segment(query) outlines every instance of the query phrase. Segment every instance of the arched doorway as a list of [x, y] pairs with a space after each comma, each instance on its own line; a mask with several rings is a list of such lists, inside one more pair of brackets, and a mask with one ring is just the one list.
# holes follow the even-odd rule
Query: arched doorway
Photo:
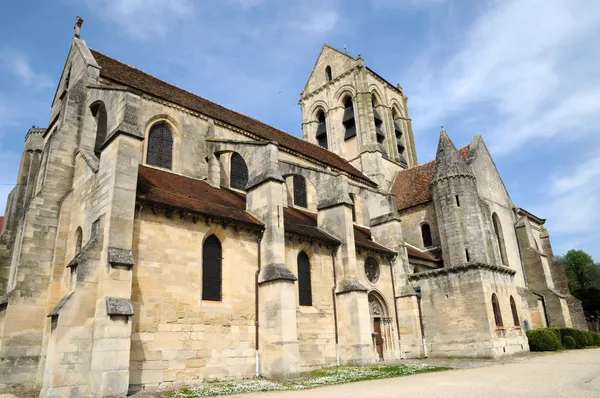
[[374, 347], [380, 361], [384, 361], [384, 352], [391, 341], [389, 341], [390, 334], [391, 318], [389, 318], [387, 308], [383, 299], [375, 292], [373, 291], [368, 294], [369, 310], [372, 323], [372, 334]]

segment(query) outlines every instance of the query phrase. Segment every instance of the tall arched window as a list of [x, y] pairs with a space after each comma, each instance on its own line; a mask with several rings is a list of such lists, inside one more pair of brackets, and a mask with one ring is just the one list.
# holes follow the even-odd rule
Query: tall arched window
[[167, 169], [172, 169], [172, 163], [173, 137], [167, 123], [159, 123], [152, 126], [148, 135], [147, 157], [146, 162], [147, 164]]
[[387, 156], [387, 152], [384, 145], [385, 141], [385, 135], [382, 129], [383, 125], [383, 120], [379, 114], [376, 109], [377, 104], [376, 102], [376, 98], [374, 94], [372, 94], [372, 104], [375, 127], [376, 136], [378, 145], [383, 154]]
[[492, 216], [493, 225], [497, 243], [501, 258], [501, 262], [503, 265], [507, 265], [507, 259], [506, 252], [505, 243], [503, 235], [502, 228], [498, 215], [494, 212]]
[[202, 300], [215, 301], [222, 301], [222, 247], [220, 241], [215, 235], [212, 235], [206, 239], [203, 246], [202, 269]]
[[318, 145], [326, 149], [328, 148], [327, 131], [325, 116], [324, 112], [321, 109], [317, 115], [318, 126], [317, 124], [316, 138]]
[[294, 205], [306, 208], [308, 207], [307, 202], [307, 198], [306, 181], [304, 177], [299, 175], [293, 175], [293, 180], [294, 204]]
[[496, 327], [503, 327], [503, 323], [500, 309], [497, 297], [495, 293], [493, 293], [492, 296], [492, 304], [495, 320]]
[[511, 295], [510, 297], [510, 304], [513, 318], [514, 326], [520, 326], [519, 318], [517, 310], [515, 301], [513, 297]]
[[245, 190], [246, 186], [248, 182], [248, 169], [246, 163], [241, 155], [235, 152], [231, 154], [230, 177], [230, 187], [236, 189]]
[[95, 153], [98, 158], [100, 157], [100, 148], [104, 143], [106, 139], [107, 133], [107, 115], [105, 105], [100, 102], [93, 104], [90, 109], [95, 119], [96, 123], [96, 134], [94, 150]]
[[430, 247], [433, 245], [431, 232], [429, 224], [425, 223], [421, 225], [421, 231], [423, 243], [424, 247]]
[[327, 66], [325, 69], [326, 77], [326, 81], [329, 82], [332, 80], [332, 70], [330, 66]]
[[82, 231], [81, 227], [78, 227], [75, 233], [75, 252], [74, 254], [76, 255], [80, 253], [82, 248]]
[[344, 140], [348, 140], [356, 136], [356, 126], [354, 114], [353, 103], [352, 99], [348, 96], [344, 101], [344, 112], [343, 116], [342, 121], [344, 128], [345, 133]]
[[299, 305], [304, 306], [312, 306], [312, 300], [311, 277], [310, 262], [307, 254], [302, 250], [298, 255], [297, 259], [298, 267], [298, 278], [299, 300]]
[[407, 167], [407, 162], [404, 156], [405, 147], [403, 143], [402, 138], [403, 133], [400, 124], [400, 114], [395, 107], [393, 110], [394, 127], [394, 131], [396, 140], [396, 144], [398, 153], [398, 161], [405, 167]]

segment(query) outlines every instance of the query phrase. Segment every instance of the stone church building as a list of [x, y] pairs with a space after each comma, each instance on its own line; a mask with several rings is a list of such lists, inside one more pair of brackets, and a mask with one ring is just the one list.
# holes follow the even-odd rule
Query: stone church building
[[419, 164], [405, 93], [365, 65], [364, 60], [324, 45], [299, 99], [302, 111], [302, 139], [181, 89], [88, 47], [80, 37], [80, 17], [51, 106], [48, 127], [28, 130], [16, 185], [9, 196], [0, 243], [0, 391], [39, 390], [41, 397], [70, 396], [118, 397], [132, 391], [238, 378], [290, 376], [319, 367], [432, 356], [497, 357], [529, 350], [525, 330], [550, 326], [586, 327], [580, 303], [570, 295], [563, 270], [555, 262], [545, 220], [514, 204], [480, 135], [458, 150], [442, 128], [435, 160]]

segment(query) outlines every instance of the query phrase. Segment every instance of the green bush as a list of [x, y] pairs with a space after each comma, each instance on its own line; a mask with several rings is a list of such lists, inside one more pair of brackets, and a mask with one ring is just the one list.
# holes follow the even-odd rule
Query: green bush
[[563, 340], [563, 344], [566, 349], [572, 349], [576, 348], [576, 343], [575, 339], [571, 336], [566, 336]]
[[599, 346], [600, 346], [600, 333], [595, 333], [594, 338], [594, 345]]
[[548, 329], [534, 329], [536, 330], [531, 330], [526, 333], [529, 341], [530, 351], [556, 351], [561, 347], [561, 343], [556, 334]]
[[561, 329], [559, 328], [548, 328], [547, 330], [551, 331], [556, 335], [560, 342], [561, 340], [562, 342], [562, 338]]
[[585, 335], [582, 331], [572, 328], [562, 328], [561, 331], [562, 338], [564, 344], [564, 341], [565, 337], [569, 336], [573, 338], [575, 340], [576, 344], [576, 348], [584, 348], [587, 344], [587, 339]]

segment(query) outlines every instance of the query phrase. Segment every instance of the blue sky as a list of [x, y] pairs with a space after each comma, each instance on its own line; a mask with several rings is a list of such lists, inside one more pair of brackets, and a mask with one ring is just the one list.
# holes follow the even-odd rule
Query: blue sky
[[300, 136], [301, 120], [298, 98], [324, 42], [363, 56], [367, 65], [394, 84], [400, 83], [408, 97], [420, 162], [432, 159], [442, 123], [458, 147], [467, 144], [473, 135], [481, 133], [493, 155], [515, 203], [547, 219], [556, 254], [572, 248], [583, 248], [600, 261], [600, 47], [600, 2], [592, 0], [505, 0], [501, 1], [431, 0], [231, 0], [209, 1], [179, 0], [41, 0], [4, 2], [0, 7], [0, 122], [0, 209], [4, 209], [6, 197], [15, 181], [24, 135], [31, 125], [47, 126], [50, 102], [70, 44], [76, 14], [84, 18], [82, 37], [91, 47], [202, 96]]

